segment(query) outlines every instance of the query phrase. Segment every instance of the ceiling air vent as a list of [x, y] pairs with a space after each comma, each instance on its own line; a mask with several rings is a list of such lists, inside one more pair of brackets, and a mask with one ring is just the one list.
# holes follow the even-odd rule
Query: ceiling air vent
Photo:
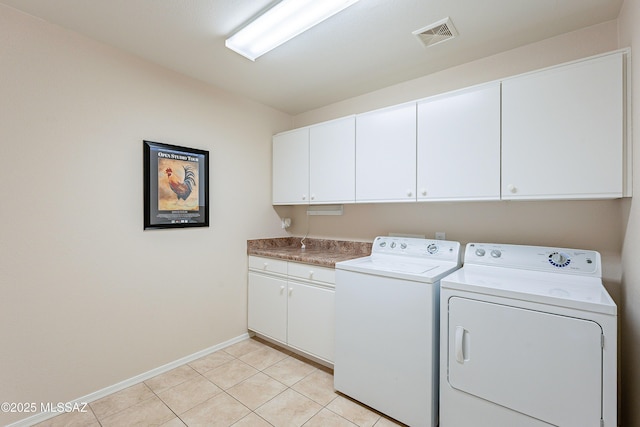
[[449, 40], [459, 35], [449, 17], [417, 30], [412, 33], [414, 35], [427, 47]]

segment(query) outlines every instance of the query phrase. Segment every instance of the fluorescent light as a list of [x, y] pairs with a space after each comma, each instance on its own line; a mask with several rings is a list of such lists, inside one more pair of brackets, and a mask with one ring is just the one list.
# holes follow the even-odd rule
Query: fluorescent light
[[226, 40], [225, 46], [253, 61], [260, 56], [273, 49], [353, 4], [359, 0], [283, 0]]

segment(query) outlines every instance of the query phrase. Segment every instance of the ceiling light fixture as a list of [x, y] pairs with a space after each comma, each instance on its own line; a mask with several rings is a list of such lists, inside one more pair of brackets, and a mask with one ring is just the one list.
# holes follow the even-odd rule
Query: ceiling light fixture
[[229, 38], [225, 42], [225, 46], [253, 61], [257, 58], [348, 7], [359, 0], [283, 0], [270, 9]]

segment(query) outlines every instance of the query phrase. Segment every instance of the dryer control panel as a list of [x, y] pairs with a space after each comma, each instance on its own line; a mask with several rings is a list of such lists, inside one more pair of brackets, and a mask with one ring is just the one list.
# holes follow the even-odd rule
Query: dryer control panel
[[601, 277], [601, 258], [598, 251], [563, 248], [484, 243], [469, 243], [466, 248], [464, 259], [464, 264], [487, 265], [489, 266], [561, 273], [585, 275], [595, 277]]

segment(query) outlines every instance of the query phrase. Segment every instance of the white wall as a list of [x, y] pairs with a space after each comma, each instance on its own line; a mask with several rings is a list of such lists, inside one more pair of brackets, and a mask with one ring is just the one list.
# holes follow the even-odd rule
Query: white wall
[[617, 21], [612, 21], [566, 34], [461, 65], [360, 96], [297, 115], [295, 119], [295, 128], [351, 114], [364, 112], [482, 83], [581, 58], [617, 49]]
[[[280, 222], [271, 205], [271, 135], [291, 127], [292, 117], [184, 77], [9, 8], [0, 6], [0, 276], [0, 402], [66, 402], [246, 333], [246, 239], [281, 235]], [[143, 231], [142, 143], [144, 139], [210, 150], [211, 227], [177, 230]], [[30, 414], [0, 414], [0, 426], [24, 417]]]
[[621, 330], [621, 352], [622, 420], [624, 426], [640, 426], [640, 298], [640, 205], [638, 197], [640, 193], [640, 148], [637, 144], [640, 133], [640, 64], [637, 57], [640, 52], [640, 0], [626, 0], [619, 16], [620, 46], [632, 46], [632, 95], [633, 111], [632, 124], [634, 131], [634, 176], [635, 198], [625, 203], [621, 219], [625, 231], [622, 255], [623, 267], [623, 279], [620, 320]]

